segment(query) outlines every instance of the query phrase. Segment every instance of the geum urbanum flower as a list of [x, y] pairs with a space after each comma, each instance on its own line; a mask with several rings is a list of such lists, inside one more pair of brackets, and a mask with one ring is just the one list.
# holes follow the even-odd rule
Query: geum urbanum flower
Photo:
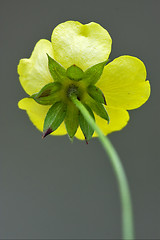
[[75, 21], [67, 21], [57, 26], [53, 31], [51, 38], [51, 42], [42, 38], [36, 45], [30, 58], [28, 59], [21, 59], [18, 68], [21, 84], [24, 89], [30, 96], [19, 101], [19, 108], [24, 109], [33, 123], [39, 130], [43, 132], [43, 137], [49, 134], [54, 135], [61, 135], [68, 134], [71, 139], [75, 136], [80, 139], [86, 139], [87, 141], [92, 137], [97, 136], [93, 129], [90, 127], [78, 109], [71, 100], [71, 95], [75, 95], [79, 101], [81, 101], [94, 119], [105, 135], [115, 131], [121, 130], [127, 123], [129, 119], [128, 110], [134, 109], [139, 107], [146, 102], [150, 94], [150, 86], [149, 81], [146, 81], [146, 69], [142, 61], [135, 57], [129, 56], [121, 56], [109, 63], [107, 62], [111, 49], [112, 40], [108, 32], [98, 24], [93, 22], [85, 25]]

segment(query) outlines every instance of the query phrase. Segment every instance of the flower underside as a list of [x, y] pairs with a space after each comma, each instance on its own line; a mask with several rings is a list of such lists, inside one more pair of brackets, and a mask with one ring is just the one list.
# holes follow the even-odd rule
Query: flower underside
[[106, 120], [106, 124], [110, 123], [109, 122], [109, 116], [106, 109], [103, 104], [107, 104], [103, 92], [95, 85], [101, 77], [105, 64], [106, 66], [107, 61], [97, 64], [91, 67], [84, 71], [80, 68], [74, 64], [66, 69], [56, 61], [48, 55], [48, 67], [54, 82], [47, 84], [37, 93], [30, 96], [32, 98], [39, 104], [44, 105], [52, 105], [48, 111], [45, 118], [44, 122], [43, 131], [43, 138], [50, 134], [58, 128], [64, 120], [66, 128], [68, 134], [71, 140], [72, 140], [75, 135], [78, 128], [80, 126], [86, 140], [86, 141], [90, 140], [94, 132], [94, 131], [89, 125], [72, 101], [70, 97], [75, 96], [84, 105], [89, 112], [93, 119], [95, 119], [93, 111], [97, 114], [97, 115]]
[[43, 138], [49, 134], [54, 135], [61, 135], [68, 134], [71, 140], [75, 136], [76, 138], [87, 141], [92, 137], [97, 137], [97, 133], [89, 126], [75, 105], [73, 98], [82, 103], [105, 135], [115, 131], [118, 131], [125, 127], [129, 119], [129, 114], [127, 110], [131, 110], [139, 107], [146, 102], [150, 95], [150, 86], [149, 81], [146, 81], [146, 69], [142, 61], [135, 57], [125, 55], [117, 58], [107, 63], [111, 50], [112, 40], [107, 30], [97, 23], [92, 22], [84, 25], [76, 21], [67, 21], [60, 24], [54, 29], [51, 37], [51, 41], [44, 39], [38, 41], [29, 59], [21, 59], [18, 68], [18, 72], [21, 85], [29, 96], [20, 100], [18, 104], [19, 108], [25, 110], [33, 123], [39, 130], [43, 132]]

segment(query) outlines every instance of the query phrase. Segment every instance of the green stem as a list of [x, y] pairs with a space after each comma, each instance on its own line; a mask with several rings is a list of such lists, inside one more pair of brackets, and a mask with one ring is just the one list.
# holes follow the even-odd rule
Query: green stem
[[84, 117], [90, 125], [96, 132], [98, 135], [100, 141], [103, 146], [105, 151], [108, 155], [110, 159], [113, 168], [116, 176], [117, 178], [120, 194], [122, 211], [122, 219], [123, 235], [123, 239], [128, 240], [134, 239], [133, 220], [132, 206], [131, 201], [130, 192], [128, 184], [126, 175], [125, 174], [124, 169], [122, 165], [119, 157], [115, 149], [109, 139], [106, 137], [104, 135], [93, 119], [88, 112], [82, 103], [78, 100], [76, 96], [72, 95], [70, 97], [72, 101], [77, 107], [80, 110]]

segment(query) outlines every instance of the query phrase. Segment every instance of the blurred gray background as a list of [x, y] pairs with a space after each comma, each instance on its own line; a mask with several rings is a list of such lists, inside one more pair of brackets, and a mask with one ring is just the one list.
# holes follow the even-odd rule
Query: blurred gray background
[[114, 1], [73, 1], [69, 0], [65, 1], [9, 1], [0, 1], [1, 63], [1, 102], [1, 131], [0, 146], [1, 150], [0, 169], [0, 239], [121, 239], [121, 214], [117, 184], [110, 163], [97, 139], [91, 140], [88, 145], [75, 139], [72, 145], [67, 136], [57, 137], [50, 136], [43, 140], [39, 131], [33, 126], [25, 112], [18, 109], [17, 102], [26, 95], [19, 83], [17, 72], [17, 65], [21, 58], [29, 57], [37, 41], [42, 38], [50, 40], [51, 33], [55, 26], [67, 20], [77, 20], [83, 23], [94, 21], [99, 23], [108, 30], [113, 40], [112, 52], [110, 56], [111, 60], [121, 55], [127, 54], [139, 57], [146, 65], [148, 72], [148, 78], [151, 82], [152, 92], [150, 99], [145, 105], [138, 109], [130, 112], [131, 119], [125, 129], [119, 132], [112, 133], [109, 137], [119, 153], [128, 177], [132, 194], [137, 239], [160, 239], [160, 166], [159, 149], [160, 127], [159, 100], [160, 76], [159, 72], [160, 66], [159, 55], [160, 33], [159, 29], [160, 19], [160, 1], [156, 0], [149, 1], [145, 0], [137, 1], [120, 0]]

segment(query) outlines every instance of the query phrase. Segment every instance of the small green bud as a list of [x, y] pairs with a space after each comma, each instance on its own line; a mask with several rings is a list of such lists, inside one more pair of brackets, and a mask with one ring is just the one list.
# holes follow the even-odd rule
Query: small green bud
[[61, 102], [56, 102], [56, 103], [52, 105], [52, 106], [47, 113], [47, 114], [44, 121], [43, 132], [42, 138], [46, 137], [49, 134], [56, 130], [60, 125], [63, 121], [65, 117], [67, 109], [67, 107], [65, 103]]
[[57, 82], [54, 82], [50, 83], [46, 85], [37, 93], [30, 96], [32, 98], [38, 103], [44, 105], [51, 105], [56, 101], [57, 97], [58, 96], [54, 93], [56, 93], [61, 90], [62, 85], [60, 84], [62, 83]]
[[79, 111], [77, 107], [76, 109], [76, 107], [72, 102], [70, 103], [69, 104], [67, 108], [67, 111], [64, 122], [65, 122], [65, 126], [68, 134], [71, 140], [72, 140], [72, 139], [74, 136], [77, 130], [79, 123]]
[[88, 102], [88, 104], [97, 115], [104, 119], [108, 121], [108, 124], [110, 119], [106, 109], [103, 104], [100, 103], [93, 100], [94, 99], [89, 99], [91, 100]]
[[[83, 133], [86, 140], [86, 142], [87, 144], [90, 139], [91, 139], [94, 132], [94, 129], [90, 126], [81, 113], [80, 111], [79, 117], [79, 121], [80, 127]], [[91, 109], [88, 105], [84, 104], [84, 105], [93, 119], [95, 120], [94, 115]]]
[[99, 88], [93, 85], [89, 85], [87, 89], [88, 94], [96, 101], [100, 103], [102, 103], [106, 105], [106, 101], [103, 93]]
[[70, 66], [66, 71], [66, 74], [68, 78], [70, 78], [72, 80], [76, 81], [80, 81], [83, 77], [84, 73], [83, 70], [75, 65]]
[[83, 81], [88, 85], [93, 84], [93, 85], [99, 80], [101, 76], [105, 65], [106, 65], [107, 61], [106, 61], [99, 63], [89, 68], [84, 72], [84, 76]]
[[65, 68], [52, 58], [47, 54], [48, 58], [48, 64], [49, 70], [54, 81], [62, 82], [66, 76], [66, 72]]

